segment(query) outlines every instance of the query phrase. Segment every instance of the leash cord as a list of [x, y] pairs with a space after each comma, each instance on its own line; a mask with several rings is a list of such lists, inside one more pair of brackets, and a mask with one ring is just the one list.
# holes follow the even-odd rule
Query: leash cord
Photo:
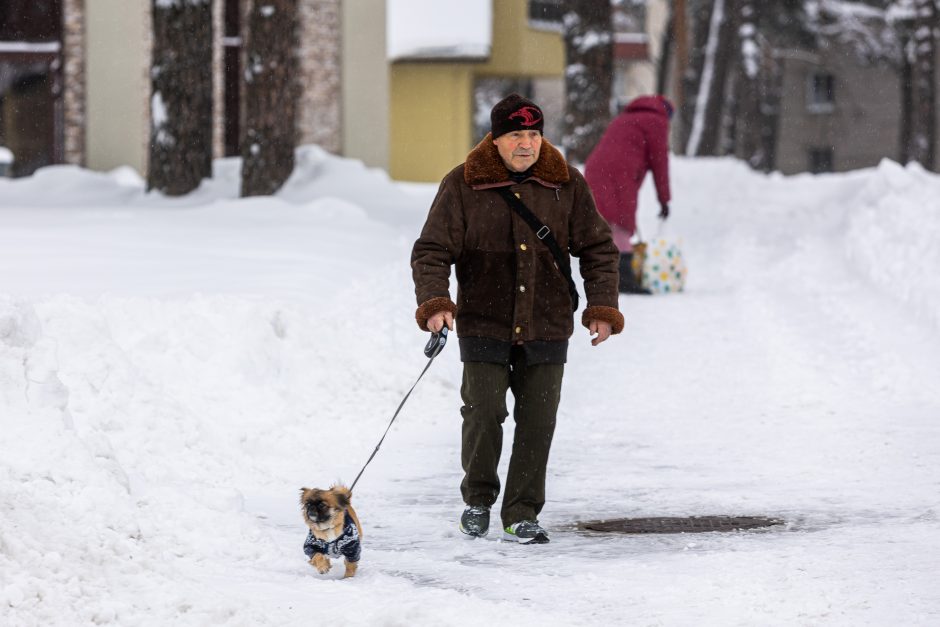
[[[412, 392], [425, 374], [442, 348], [447, 334], [444, 330], [443, 335], [443, 341], [440, 341], [438, 345], [434, 347], [436, 349], [430, 357], [428, 362], [415, 382], [402, 400], [391, 419], [383, 435], [376, 446], [374, 450], [356, 477], [349, 489], [351, 493], [366, 468], [375, 456], [379, 450], [392, 425]], [[432, 346], [432, 342], [438, 342], [439, 336], [435, 333], [428, 347]]]

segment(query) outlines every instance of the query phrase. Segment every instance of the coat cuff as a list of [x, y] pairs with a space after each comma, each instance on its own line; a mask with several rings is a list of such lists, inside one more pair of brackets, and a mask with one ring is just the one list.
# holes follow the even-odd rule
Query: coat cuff
[[604, 306], [589, 306], [582, 312], [582, 325], [588, 329], [592, 320], [604, 321], [611, 325], [611, 330], [612, 334], [618, 334], [623, 330], [624, 324], [624, 319], [622, 314], [615, 308]]
[[426, 325], [428, 319], [435, 314], [444, 311], [448, 311], [456, 316], [457, 308], [455, 304], [447, 297], [435, 297], [426, 301], [419, 306], [416, 311], [415, 316], [416, 321], [420, 329], [424, 331], [430, 331]]

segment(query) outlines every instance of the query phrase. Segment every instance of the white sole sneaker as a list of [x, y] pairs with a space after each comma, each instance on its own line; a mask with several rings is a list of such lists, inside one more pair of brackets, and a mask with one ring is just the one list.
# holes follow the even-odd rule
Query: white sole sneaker
[[458, 528], [461, 533], [470, 539], [480, 538], [484, 537], [489, 533], [489, 528], [481, 534], [477, 534], [471, 533], [466, 530], [461, 523], [458, 522]]
[[547, 534], [541, 533], [532, 538], [521, 538], [504, 530], [503, 533], [503, 540], [506, 541], [515, 542], [521, 544], [546, 544], [550, 542], [550, 540]]

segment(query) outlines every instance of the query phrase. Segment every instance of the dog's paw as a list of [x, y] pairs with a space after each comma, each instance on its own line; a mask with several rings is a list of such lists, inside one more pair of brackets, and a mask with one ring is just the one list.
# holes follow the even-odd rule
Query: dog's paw
[[352, 577], [356, 574], [357, 568], [357, 562], [345, 562], [345, 573], [343, 578], [348, 578]]
[[325, 574], [329, 572], [331, 565], [329, 559], [324, 557], [320, 554], [316, 554], [310, 559], [309, 563], [316, 569], [319, 574]]

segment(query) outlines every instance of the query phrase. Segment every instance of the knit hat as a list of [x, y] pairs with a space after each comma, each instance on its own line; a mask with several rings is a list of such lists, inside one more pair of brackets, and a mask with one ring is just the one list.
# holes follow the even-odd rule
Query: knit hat
[[493, 139], [510, 132], [524, 130], [536, 130], [542, 133], [544, 122], [542, 110], [533, 102], [515, 93], [506, 97], [495, 105], [491, 111], [491, 130]]

